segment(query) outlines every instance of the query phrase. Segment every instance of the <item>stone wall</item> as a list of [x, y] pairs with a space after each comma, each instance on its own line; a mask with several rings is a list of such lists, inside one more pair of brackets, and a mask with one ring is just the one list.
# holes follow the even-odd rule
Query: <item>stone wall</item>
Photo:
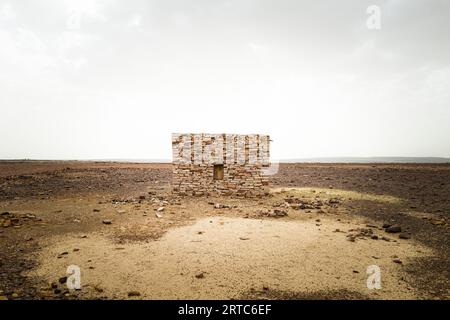
[[[172, 186], [174, 194], [199, 196], [206, 195], [232, 195], [247, 197], [267, 194], [269, 186], [268, 179], [264, 171], [270, 166], [269, 157], [269, 149], [270, 139], [268, 135], [251, 134], [247, 135], [225, 134], [172, 134], [173, 160], [173, 175]], [[223, 171], [223, 178], [219, 180], [215, 174], [215, 166], [217, 171]]]

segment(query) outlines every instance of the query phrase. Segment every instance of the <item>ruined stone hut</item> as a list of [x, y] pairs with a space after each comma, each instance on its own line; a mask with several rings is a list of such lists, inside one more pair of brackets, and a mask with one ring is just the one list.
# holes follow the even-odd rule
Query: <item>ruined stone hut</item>
[[269, 154], [270, 139], [268, 135], [254, 134], [243, 135], [235, 134], [176, 134], [172, 134], [173, 170], [172, 186], [174, 194], [195, 196], [210, 195], [233, 195], [246, 197], [268, 194], [269, 182], [266, 170], [270, 167]]

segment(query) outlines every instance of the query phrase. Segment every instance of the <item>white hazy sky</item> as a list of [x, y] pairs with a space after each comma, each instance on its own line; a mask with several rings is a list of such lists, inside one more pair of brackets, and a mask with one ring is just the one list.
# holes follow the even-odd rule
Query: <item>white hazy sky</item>
[[[90, 159], [111, 158], [171, 158], [171, 132], [252, 133], [270, 134], [273, 140], [272, 155], [276, 158], [289, 158], [337, 156], [450, 156], [450, 0], [357, 0], [329, 1], [271, 0], [169, 0], [159, 1], [137, 0], [72, 0], [8, 1], [0, 0], [0, 158]], [[369, 30], [366, 25], [368, 5], [379, 5], [381, 9], [381, 30]]]

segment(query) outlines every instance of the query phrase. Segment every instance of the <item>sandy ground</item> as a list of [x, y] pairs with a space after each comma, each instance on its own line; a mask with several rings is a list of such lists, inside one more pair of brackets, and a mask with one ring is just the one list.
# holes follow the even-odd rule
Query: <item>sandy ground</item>
[[[421, 296], [401, 280], [400, 265], [391, 263], [394, 256], [400, 256], [404, 264], [413, 257], [432, 255], [431, 251], [421, 246], [409, 242], [359, 241], [350, 247], [344, 234], [335, 235], [335, 229], [345, 230], [358, 226], [330, 221], [323, 222], [324, 226], [317, 226], [315, 222], [271, 221], [237, 218], [214, 217], [201, 219], [192, 225], [169, 230], [161, 239], [149, 243], [118, 245], [106, 235], [94, 233], [80, 242], [81, 234], [53, 238], [39, 255], [40, 267], [30, 275], [45, 278], [49, 283], [55, 280], [55, 273], [64, 274], [68, 265], [78, 265], [83, 271], [84, 297], [96, 297], [96, 291], [102, 290], [105, 297], [121, 299], [128, 297], [128, 292], [138, 291], [143, 299], [224, 299], [239, 298], [257, 289], [289, 292], [328, 291], [346, 290], [375, 298], [395, 299], [416, 298]], [[382, 271], [382, 290], [369, 290], [366, 285], [367, 277], [366, 270], [369, 265], [378, 265]], [[55, 257], [68, 249], [69, 254], [55, 261]]]
[[[0, 177], [0, 249], [0, 298], [5, 299], [229, 299], [237, 298], [298, 299], [449, 299], [449, 255], [448, 200], [450, 166], [348, 165], [284, 165], [272, 182], [273, 187], [270, 196], [258, 199], [212, 198], [177, 198], [170, 194], [170, 166], [162, 164], [116, 164], [73, 162], [51, 163], [7, 163]], [[82, 289], [73, 291], [58, 282], [70, 264], [80, 266]], [[372, 265], [380, 266], [382, 289], [373, 291], [367, 288], [367, 268]], [[386, 233], [384, 223], [401, 226], [406, 239], [400, 238], [398, 233]], [[286, 212], [287, 216], [273, 217], [266, 214], [275, 210]], [[155, 209], [164, 207], [157, 217]], [[111, 224], [103, 224], [104, 219], [111, 220]], [[5, 228], [6, 219], [12, 224]]]

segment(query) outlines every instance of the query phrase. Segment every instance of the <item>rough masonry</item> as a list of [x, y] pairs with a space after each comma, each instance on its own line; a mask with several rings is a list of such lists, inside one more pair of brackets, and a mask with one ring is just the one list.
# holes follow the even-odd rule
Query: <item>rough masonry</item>
[[269, 150], [270, 139], [269, 135], [253, 134], [244, 135], [232, 134], [195, 134], [191, 133], [185, 134], [172, 134], [173, 168], [172, 190], [175, 194], [195, 196], [210, 195], [232, 195], [243, 197], [260, 196], [268, 193], [269, 187], [269, 182], [266, 170], [270, 167]]

